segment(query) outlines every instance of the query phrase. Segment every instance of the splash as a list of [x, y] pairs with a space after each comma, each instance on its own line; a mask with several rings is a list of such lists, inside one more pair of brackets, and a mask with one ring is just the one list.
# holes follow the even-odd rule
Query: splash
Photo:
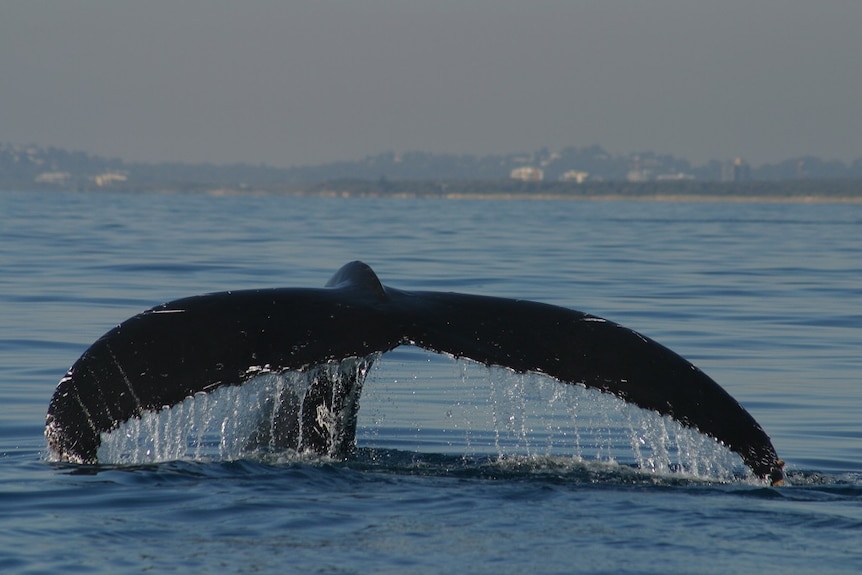
[[493, 415], [496, 448], [501, 457], [569, 457], [575, 460], [617, 464], [660, 475], [674, 475], [722, 481], [734, 481], [751, 474], [740, 457], [713, 439], [683, 425], [670, 418], [625, 402], [613, 396], [579, 386], [563, 385], [553, 379], [537, 374], [518, 374], [502, 368], [491, 368], [486, 375]]
[[[377, 355], [330, 362], [306, 371], [263, 372], [242, 386], [224, 387], [207, 394], [198, 394], [171, 408], [128, 421], [119, 428], [103, 435], [98, 459], [105, 464], [134, 465], [180, 460], [211, 461], [250, 459], [280, 462], [321, 458], [300, 448], [302, 439], [297, 437], [300, 408], [315, 382], [338, 382], [353, 378], [360, 383], [345, 405], [318, 415], [318, 420], [334, 436], [356, 422], [359, 396], [366, 374], [369, 379], [357, 432], [359, 447], [403, 451], [415, 455], [443, 453], [477, 461], [495, 461], [504, 466], [529, 467], [599, 465], [601, 469], [633, 470], [658, 475], [734, 482], [751, 475], [739, 457], [710, 438], [669, 419], [594, 390], [560, 383], [540, 374], [525, 374], [428, 353], [429, 362], [395, 362], [394, 370], [414, 370], [410, 377], [394, 376], [392, 362], [375, 362]], [[347, 414], [354, 418], [352, 422], [342, 419]]]
[[[378, 354], [366, 357], [327, 362], [308, 370], [273, 373], [263, 368], [251, 368], [259, 374], [241, 386], [222, 387], [209, 393], [199, 393], [172, 407], [156, 412], [145, 412], [142, 417], [129, 420], [113, 431], [102, 434], [98, 457], [100, 462], [110, 465], [135, 465], [180, 460], [207, 461], [240, 459], [290, 451], [301, 454], [306, 441], [302, 434], [309, 432], [301, 422], [305, 403], [314, 399], [312, 420], [332, 442], [324, 451], [334, 455], [343, 453], [352, 446], [341, 444], [346, 441], [352, 442], [359, 397], [365, 377]], [[328, 406], [312, 395], [321, 389], [335, 387], [335, 404], [330, 398]]]
[[552, 460], [562, 467], [596, 464], [601, 469], [635, 470], [653, 475], [732, 482], [742, 479], [756, 480], [739, 456], [714, 440], [667, 417], [634, 406], [612, 396], [592, 389], [564, 384], [541, 374], [523, 374], [462, 359], [456, 360], [448, 375], [440, 366], [440, 360], [429, 354], [427, 368], [413, 356], [409, 364], [414, 373], [404, 381], [397, 380], [388, 362], [382, 362], [363, 399], [364, 412], [371, 415], [372, 425], [360, 429], [359, 445], [424, 453], [433, 452], [485, 461], [494, 460], [518, 467], [542, 465]]

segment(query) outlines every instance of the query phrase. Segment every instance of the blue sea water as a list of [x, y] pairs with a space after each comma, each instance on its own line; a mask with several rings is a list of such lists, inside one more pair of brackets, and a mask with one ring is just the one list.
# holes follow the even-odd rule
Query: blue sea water
[[[9, 573], [131, 573], [144, 572], [247, 573], [755, 573], [859, 573], [862, 558], [862, 204], [587, 201], [509, 201], [6, 191], [0, 193], [0, 565]], [[789, 485], [771, 488], [745, 475], [736, 458], [710, 440], [598, 393], [404, 347], [381, 357], [362, 393], [357, 455], [345, 463], [283, 453], [246, 453], [218, 447], [203, 451], [176, 446], [193, 410], [158, 417], [105, 441], [116, 464], [92, 468], [50, 463], [43, 436], [44, 415], [53, 389], [70, 364], [105, 331], [141, 310], [178, 297], [214, 291], [281, 286], [320, 287], [343, 262], [366, 260], [387, 285], [407, 289], [444, 290], [533, 299], [586, 311], [634, 328], [680, 353], [714, 378], [761, 422], [787, 465]], [[268, 384], [259, 380], [197, 409], [224, 429], [253, 416], [225, 406], [245, 405]]]

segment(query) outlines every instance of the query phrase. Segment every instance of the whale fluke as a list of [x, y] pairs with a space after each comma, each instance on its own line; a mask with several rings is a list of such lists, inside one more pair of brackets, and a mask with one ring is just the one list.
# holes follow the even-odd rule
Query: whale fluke
[[[454, 293], [400, 290], [384, 286], [370, 267], [358, 260], [341, 267], [323, 288], [283, 288], [226, 292], [190, 297], [162, 304], [132, 317], [102, 336], [75, 362], [58, 385], [48, 407], [45, 432], [51, 452], [58, 460], [95, 465], [102, 435], [127, 420], [180, 403], [188, 397], [224, 386], [241, 385], [259, 373], [310, 370], [325, 363], [357, 358], [363, 369], [349, 370], [340, 381], [317, 381], [297, 407], [293, 446], [343, 457], [355, 440], [355, 416], [363, 379], [375, 356], [405, 344], [523, 372], [543, 373], [559, 381], [599, 389], [636, 405], [670, 417], [713, 438], [737, 453], [756, 475], [776, 484], [783, 480], [783, 464], [764, 430], [743, 407], [706, 374], [672, 351], [649, 338], [613, 322], [575, 310], [530, 301]], [[320, 414], [335, 412], [343, 423], [334, 431], [320, 425]]]

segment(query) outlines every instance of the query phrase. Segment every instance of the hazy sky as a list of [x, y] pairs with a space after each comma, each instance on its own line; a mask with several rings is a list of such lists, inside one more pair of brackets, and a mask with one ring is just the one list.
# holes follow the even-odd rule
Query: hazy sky
[[648, 0], [542, 1], [504, 0], [186, 1], [6, 0], [0, 6], [0, 142], [63, 147], [133, 161], [246, 162], [285, 166], [357, 159], [384, 151], [489, 154], [598, 144], [617, 154], [650, 150], [688, 158], [694, 162], [743, 156], [755, 165], [805, 154], [847, 161], [862, 156], [862, 3], [858, 0]]

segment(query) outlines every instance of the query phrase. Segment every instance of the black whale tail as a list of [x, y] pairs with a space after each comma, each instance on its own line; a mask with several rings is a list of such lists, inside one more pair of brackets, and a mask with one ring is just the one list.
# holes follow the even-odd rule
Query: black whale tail
[[[562, 382], [599, 389], [646, 409], [656, 411], [710, 436], [737, 453], [757, 475], [778, 485], [783, 479], [783, 465], [762, 427], [728, 394], [704, 373], [675, 353], [647, 337], [612, 322], [574, 310], [528, 301], [442, 292], [406, 292], [384, 286], [370, 267], [362, 262], [351, 262], [336, 272], [323, 289], [287, 288], [218, 293], [181, 299], [161, 305], [130, 318], [97, 340], [80, 358], [61, 381], [49, 405], [46, 427], [49, 448], [59, 460], [95, 464], [102, 433], [111, 431], [126, 420], [179, 403], [187, 397], [228, 385], [239, 385], [263, 371], [309, 370], [326, 362], [369, 357], [405, 343], [518, 371], [544, 373]], [[317, 390], [306, 397], [318, 397], [317, 404], [300, 407], [312, 415], [321, 409], [354, 411], [345, 415], [337, 444], [343, 447], [354, 442], [356, 400], [366, 371], [361, 371], [350, 385]], [[296, 444], [316, 451], [331, 452], [333, 438], [314, 434], [315, 419], [297, 414], [297, 435], [316, 439]], [[355, 395], [345, 402], [344, 389]]]

